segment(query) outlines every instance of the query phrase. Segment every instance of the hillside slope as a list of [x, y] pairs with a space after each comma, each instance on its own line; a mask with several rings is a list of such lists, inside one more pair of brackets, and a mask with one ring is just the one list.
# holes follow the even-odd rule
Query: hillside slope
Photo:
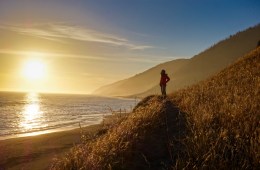
[[106, 133], [98, 138], [74, 148], [63, 159], [55, 161], [51, 169], [170, 169], [195, 169], [199, 168], [214, 169], [256, 169], [260, 164], [260, 144], [259, 140], [260, 134], [259, 125], [260, 119], [259, 115], [260, 105], [260, 47], [242, 58], [232, 65], [211, 78], [198, 84], [170, 95], [167, 99], [163, 100], [160, 96], [148, 96], [139, 103], [131, 114], [113, 127]]
[[182, 60], [175, 60], [158, 65], [144, 72], [129, 78], [100, 88], [95, 91], [94, 94], [114, 96], [131, 96], [129, 95], [145, 96], [153, 94], [160, 94], [158, 83], [160, 78], [160, 69], [166, 69], [171, 79], [168, 86], [168, 91], [172, 92], [205, 79], [210, 76], [216, 73], [232, 63], [238, 58], [244, 55], [250, 51], [255, 48], [260, 38], [260, 25], [258, 25], [241, 32], [237, 33], [237, 34], [226, 39], [218, 43], [210, 48], [199, 54], [190, 59]]
[[257, 169], [260, 165], [260, 110], [260, 46], [258, 48], [240, 59], [231, 66], [225, 69], [210, 79], [193, 86], [177, 92], [171, 95], [172, 102], [177, 104], [180, 110], [187, 113], [187, 120], [190, 133], [185, 143], [191, 164], [190, 167], [196, 168], [205, 167], [210, 167], [210, 169]]
[[[253, 28], [250, 28], [242, 32], [240, 32], [233, 36], [227, 39], [220, 42], [212, 47], [197, 55], [190, 59], [190, 62], [185, 65], [175, 73], [171, 75], [173, 79], [169, 82], [168, 89], [169, 92], [172, 92], [181, 88], [195, 83], [199, 81], [203, 80], [212, 75], [216, 73], [232, 63], [237, 59], [255, 48], [256, 48], [258, 42], [260, 38], [260, 25]], [[158, 93], [158, 87], [156, 86], [144, 94], [150, 94], [157, 90]]]

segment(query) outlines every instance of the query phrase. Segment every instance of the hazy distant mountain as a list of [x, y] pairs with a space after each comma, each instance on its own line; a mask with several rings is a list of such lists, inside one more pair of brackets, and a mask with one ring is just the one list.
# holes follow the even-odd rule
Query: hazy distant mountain
[[224, 68], [232, 63], [238, 58], [244, 55], [256, 47], [260, 39], [260, 23], [257, 26], [249, 28], [246, 30], [238, 33], [220, 42], [201, 53], [195, 56], [190, 59], [180, 59], [160, 64], [142, 73], [136, 75], [127, 79], [122, 80], [102, 87], [96, 90], [94, 94], [114, 96], [128, 96], [132, 95], [141, 96], [145, 96], [151, 94], [159, 94], [160, 92], [159, 84], [160, 74], [161, 69], [166, 69], [167, 72], [171, 80], [168, 84], [167, 91], [169, 93], [184, 87], [205, 79]]
[[124, 80], [119, 81], [109, 85], [101, 87], [94, 92], [96, 94], [106, 95], [117, 96], [126, 96], [141, 93], [152, 88], [156, 85], [160, 83], [158, 81], [160, 74], [161, 68], [165, 68], [166, 70], [170, 70], [167, 72], [172, 74], [180, 68], [187, 63], [188, 59], [177, 59], [179, 60], [175, 60], [161, 64], [158, 65], [146, 71], [129, 78]]

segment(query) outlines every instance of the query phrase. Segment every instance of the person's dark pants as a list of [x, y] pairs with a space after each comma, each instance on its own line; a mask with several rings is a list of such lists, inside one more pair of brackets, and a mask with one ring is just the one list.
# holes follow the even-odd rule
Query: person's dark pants
[[161, 92], [163, 96], [166, 96], [166, 85], [161, 85]]

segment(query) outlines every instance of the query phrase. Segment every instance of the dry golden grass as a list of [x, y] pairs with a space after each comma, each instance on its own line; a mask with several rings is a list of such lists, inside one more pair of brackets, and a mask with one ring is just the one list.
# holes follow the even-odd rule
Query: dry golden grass
[[187, 118], [189, 133], [185, 140], [185, 144], [187, 153], [187, 160], [178, 160], [190, 168], [209, 168], [211, 169], [228, 168], [249, 169], [259, 167], [260, 163], [260, 76], [260, 47], [239, 60], [231, 66], [225, 69], [215, 76], [208, 80], [184, 90], [178, 91], [171, 96], [173, 102], [179, 106], [181, 110], [187, 113]]
[[213, 77], [196, 85], [170, 95], [167, 99], [163, 99], [159, 96], [150, 96], [142, 100], [137, 106], [131, 114], [123, 118], [106, 132], [99, 136], [88, 140], [73, 148], [64, 158], [56, 160], [52, 165], [52, 169], [170, 169], [199, 169], [203, 168], [208, 169], [257, 169], [260, 164], [260, 116], [259, 112], [260, 94], [260, 47]]
[[[71, 152], [66, 155], [66, 157], [61, 160], [57, 160], [53, 165], [53, 169], [81, 169], [79, 168], [88, 169], [113, 169], [117, 168], [121, 169], [124, 168], [128, 169], [130, 167], [135, 168], [149, 166], [145, 155], [140, 150], [143, 146], [142, 144], [146, 137], [159, 127], [161, 122], [156, 121], [159, 120], [161, 115], [157, 113], [163, 113], [162, 109], [164, 108], [163, 104], [160, 97], [155, 97], [151, 96], [146, 99], [150, 102], [142, 102], [135, 111], [136, 112], [130, 114], [113, 127], [109, 129], [107, 133], [92, 141], [88, 141], [86, 144], [77, 146], [73, 148]], [[156, 149], [159, 151], [162, 149]]]

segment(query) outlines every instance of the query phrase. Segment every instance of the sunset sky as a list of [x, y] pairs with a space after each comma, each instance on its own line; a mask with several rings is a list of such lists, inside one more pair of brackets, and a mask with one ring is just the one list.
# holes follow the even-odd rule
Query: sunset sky
[[32, 91], [66, 93], [89, 93], [101, 86], [129, 77], [146, 70], [160, 63], [180, 58], [189, 58], [195, 55], [230, 35], [260, 23], [260, 0], [255, 0], [0, 0], [0, 91]]

